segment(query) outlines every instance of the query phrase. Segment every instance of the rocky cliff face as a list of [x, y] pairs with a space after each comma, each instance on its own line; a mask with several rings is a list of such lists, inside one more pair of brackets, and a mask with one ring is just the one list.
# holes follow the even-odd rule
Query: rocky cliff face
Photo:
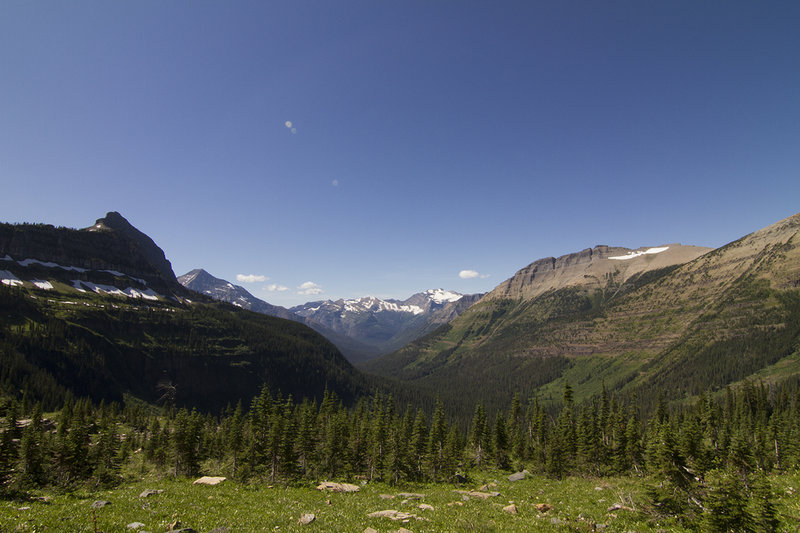
[[675, 244], [635, 249], [600, 245], [556, 258], [552, 257], [537, 260], [519, 271], [511, 278], [500, 284], [485, 297], [489, 299], [532, 299], [550, 290], [579, 286], [589, 289], [605, 287], [611, 283], [621, 284], [634, 276], [645, 272], [688, 262], [710, 251], [710, 248]]
[[135, 285], [146, 286], [162, 294], [183, 293], [184, 289], [176, 280], [170, 264], [163, 252], [151, 239], [132, 226], [119, 213], [109, 213], [106, 217], [99, 219], [94, 226], [83, 230], [78, 230], [41, 224], [0, 224], [0, 259], [5, 259], [2, 269], [13, 273], [22, 279], [43, 278], [74, 284], [75, 280], [108, 284], [116, 278], [125, 277]]

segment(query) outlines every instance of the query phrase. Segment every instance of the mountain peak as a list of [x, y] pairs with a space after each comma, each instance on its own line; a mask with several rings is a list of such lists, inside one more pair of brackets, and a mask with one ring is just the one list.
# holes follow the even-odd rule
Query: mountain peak
[[171, 263], [167, 260], [163, 250], [157, 246], [155, 242], [147, 235], [136, 228], [118, 212], [112, 211], [107, 213], [105, 217], [96, 220], [94, 225], [84, 229], [90, 232], [115, 231], [131, 240], [139, 246], [147, 259], [159, 272], [165, 279], [174, 280], [175, 278]]
[[112, 211], [107, 213], [105, 217], [97, 219], [95, 225], [85, 229], [91, 231], [108, 230], [113, 229], [123, 231], [138, 230], [126, 219], [118, 212]]
[[463, 294], [457, 293], [452, 291], [448, 291], [441, 288], [436, 289], [430, 289], [426, 290], [423, 294], [433, 301], [438, 304], [457, 301], [463, 297]]

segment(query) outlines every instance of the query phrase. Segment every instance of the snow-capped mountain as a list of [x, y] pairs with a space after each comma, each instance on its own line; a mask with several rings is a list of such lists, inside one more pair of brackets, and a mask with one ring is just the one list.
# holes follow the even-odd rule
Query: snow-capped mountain
[[464, 295], [442, 289], [431, 289], [414, 295], [403, 301], [391, 299], [385, 300], [370, 296], [353, 299], [330, 300], [310, 302], [289, 309], [294, 313], [309, 320], [372, 347], [377, 351], [376, 355], [388, 353], [421, 336], [454, 318], [478, 299], [479, 295]]
[[241, 286], [235, 285], [227, 281], [213, 276], [203, 269], [195, 269], [177, 278], [178, 282], [185, 287], [192, 290], [206, 295], [217, 300], [227, 302], [239, 307], [268, 315], [303, 322], [296, 315], [285, 308], [270, 304], [254, 296]]

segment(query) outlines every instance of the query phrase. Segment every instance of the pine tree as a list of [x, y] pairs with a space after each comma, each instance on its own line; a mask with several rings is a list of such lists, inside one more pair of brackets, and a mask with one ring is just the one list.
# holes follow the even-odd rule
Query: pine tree
[[420, 407], [417, 412], [412, 430], [411, 438], [409, 442], [408, 456], [411, 467], [411, 475], [416, 479], [421, 479], [423, 476], [423, 469], [426, 458], [426, 448], [428, 433], [426, 416]]
[[231, 477], [237, 479], [239, 454], [244, 446], [243, 440], [244, 436], [244, 418], [242, 410], [242, 403], [239, 401], [227, 427], [227, 433], [225, 437], [227, 448], [232, 457], [232, 473]]
[[286, 401], [284, 405], [281, 417], [282, 418], [281, 427], [282, 431], [278, 445], [278, 468], [284, 479], [289, 480], [293, 479], [296, 475], [297, 471], [297, 457], [294, 446], [296, 439], [296, 428], [294, 406], [290, 396]]
[[758, 533], [771, 533], [779, 531], [780, 523], [773, 493], [768, 477], [763, 472], [752, 477], [751, 482], [751, 495], [749, 512], [752, 517], [753, 530]]
[[493, 435], [494, 461], [495, 466], [501, 469], [509, 469], [509, 443], [506, 425], [504, 418], [500, 415], [498, 415], [495, 421]]
[[519, 393], [515, 392], [512, 401], [507, 422], [507, 426], [509, 434], [509, 444], [511, 457], [521, 466], [523, 462], [527, 459], [527, 453], [525, 440], [526, 432]]
[[316, 457], [315, 453], [317, 445], [315, 424], [317, 416], [315, 404], [307, 401], [304, 401], [300, 408], [297, 432], [297, 437], [296, 446], [298, 453], [298, 459], [301, 476], [307, 477], [311, 475], [316, 461]]
[[20, 456], [22, 464], [22, 471], [21, 480], [24, 486], [32, 486], [37, 487], [42, 485], [46, 482], [44, 466], [45, 450], [44, 433], [42, 425], [42, 410], [41, 403], [37, 402], [31, 415], [31, 422], [23, 431], [20, 447]]
[[385, 457], [387, 433], [387, 422], [385, 417], [384, 406], [383, 402], [379, 395], [376, 395], [373, 402], [372, 417], [372, 423], [369, 431], [368, 442], [369, 451], [368, 455], [369, 459], [369, 477], [372, 479], [379, 477], [383, 471]]
[[707, 479], [709, 488], [705, 503], [705, 508], [703, 529], [710, 532], [752, 531], [753, 520], [747, 510], [747, 500], [736, 474], [725, 470], [715, 470], [708, 473]]
[[479, 402], [476, 406], [470, 429], [469, 445], [471, 446], [476, 466], [481, 467], [485, 461], [486, 453], [485, 446], [487, 430], [487, 426], [486, 415], [482, 403]]
[[441, 400], [437, 399], [429, 433], [428, 444], [428, 451], [429, 471], [434, 482], [438, 481], [445, 462], [444, 451], [447, 432], [447, 427], [443, 407]]
[[100, 421], [99, 436], [97, 444], [94, 448], [94, 456], [92, 462], [94, 465], [94, 475], [100, 485], [107, 486], [115, 484], [118, 480], [119, 465], [117, 462], [117, 454], [119, 450], [119, 438], [116, 431], [115, 423], [108, 413], [104, 413]]
[[16, 404], [13, 398], [6, 414], [6, 427], [0, 436], [0, 496], [6, 491], [7, 486], [11, 483], [14, 466], [18, 457], [18, 449], [13, 439], [17, 429]]
[[182, 407], [178, 412], [173, 423], [172, 444], [173, 455], [175, 467], [175, 475], [185, 475], [189, 476], [194, 475], [199, 471], [199, 464], [200, 456], [199, 452], [200, 430], [199, 417], [194, 410], [191, 415]]

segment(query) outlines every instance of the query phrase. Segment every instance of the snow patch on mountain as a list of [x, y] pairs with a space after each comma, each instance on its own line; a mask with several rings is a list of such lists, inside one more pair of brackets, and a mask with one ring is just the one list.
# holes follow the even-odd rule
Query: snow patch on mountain
[[79, 280], [72, 280], [73, 288], [81, 292], [87, 292], [86, 288], [98, 294], [108, 294], [133, 298], [141, 298], [149, 300], [158, 300], [160, 296], [151, 289], [148, 289], [143, 291], [129, 287], [125, 289], [120, 289], [114, 286], [101, 284], [96, 284], [91, 282]]
[[617, 260], [627, 260], [641, 256], [647, 254], [655, 254], [660, 253], [665, 251], [670, 247], [654, 247], [646, 250], [640, 251], [633, 251], [629, 252], [625, 255], [619, 256], [608, 257], [608, 259]]
[[24, 283], [20, 280], [10, 272], [4, 270], [0, 272], [0, 282], [5, 285], [12, 286], [20, 286]]
[[438, 304], [457, 301], [463, 297], [463, 295], [455, 292], [449, 291], [442, 289], [430, 289], [424, 292], [425, 295], [434, 302]]
[[416, 315], [423, 313], [423, 309], [415, 305], [401, 305], [393, 301], [382, 300], [371, 296], [367, 296], [362, 298], [343, 300], [331, 303], [340, 307], [342, 314], [349, 312], [353, 313], [370, 312], [379, 312], [386, 311], [410, 313]]
[[28, 258], [21, 261], [17, 261], [18, 265], [25, 267], [29, 266], [33, 264], [38, 264], [45, 267], [50, 268], [60, 268], [67, 271], [73, 271], [83, 273], [89, 270], [84, 268], [79, 267], [69, 266], [65, 266], [52, 262], [46, 262], [35, 259]]

